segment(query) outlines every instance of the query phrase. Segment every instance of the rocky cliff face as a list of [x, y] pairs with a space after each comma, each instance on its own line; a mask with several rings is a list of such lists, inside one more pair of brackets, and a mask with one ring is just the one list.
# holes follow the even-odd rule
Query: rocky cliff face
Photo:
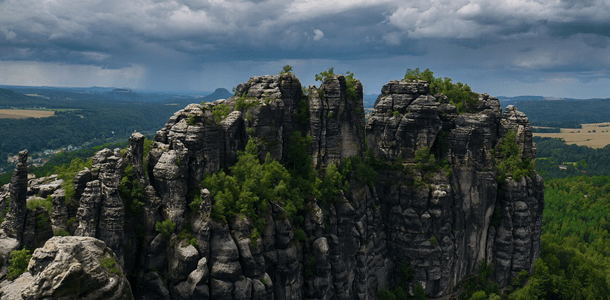
[[[32, 225], [24, 206], [29, 192], [54, 199], [51, 213], [40, 210], [31, 215], [47, 214], [50, 218], [47, 232], [67, 231], [74, 235], [92, 238], [85, 243], [100, 243], [97, 252], [111, 253], [122, 269], [118, 277], [91, 274], [98, 290], [105, 290], [103, 282], [114, 282], [113, 295], [126, 295], [127, 286], [135, 299], [374, 299], [378, 289], [396, 287], [401, 279], [399, 268], [406, 261], [414, 270], [414, 277], [407, 282], [410, 289], [420, 282], [430, 298], [448, 298], [460, 282], [477, 272], [481, 262], [494, 264], [496, 281], [503, 287], [521, 270], [533, 271], [533, 260], [539, 256], [541, 219], [543, 205], [542, 180], [534, 171], [517, 179], [497, 168], [500, 159], [494, 148], [511, 133], [522, 158], [535, 158], [528, 118], [511, 106], [503, 114], [497, 99], [484, 94], [468, 113], [458, 114], [455, 106], [441, 95], [430, 95], [427, 82], [392, 81], [385, 85], [366, 124], [362, 104], [362, 86], [357, 80], [348, 82], [341, 74], [324, 79], [320, 87], [310, 86], [305, 95], [298, 79], [292, 73], [275, 76], [254, 77], [236, 88], [236, 97], [204, 104], [192, 104], [177, 112], [156, 135], [145, 158], [144, 136], [135, 132], [126, 151], [104, 149], [94, 156], [92, 167], [79, 172], [74, 179], [74, 196], [66, 202], [64, 192], [54, 178], [32, 179], [26, 192], [25, 161], [18, 165], [9, 192], [0, 193], [1, 198], [10, 194], [10, 210], [2, 226], [0, 254], [6, 265], [9, 252], [24, 245], [41, 246], [48, 237], [41, 228]], [[223, 221], [212, 218], [213, 197], [201, 181], [204, 175], [229, 168], [250, 139], [256, 142], [260, 159], [270, 158], [288, 164], [291, 137], [296, 133], [312, 137], [307, 150], [321, 175], [330, 163], [341, 167], [343, 157], [356, 157], [375, 167], [379, 175], [374, 182], [363, 181], [351, 174], [331, 202], [308, 197], [298, 221], [285, 217], [282, 206], [270, 205], [260, 213], [265, 225], [260, 233], [251, 220], [238, 214]], [[43, 272], [31, 262], [29, 271], [0, 291], [4, 296], [30, 281], [45, 282]], [[53, 238], [40, 249], [74, 247], [74, 240]], [[18, 293], [32, 299], [50, 290], [31, 288]]]

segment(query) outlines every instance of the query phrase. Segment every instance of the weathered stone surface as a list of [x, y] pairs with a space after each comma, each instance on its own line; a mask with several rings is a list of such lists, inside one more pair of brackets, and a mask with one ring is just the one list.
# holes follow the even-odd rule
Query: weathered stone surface
[[196, 248], [189, 244], [183, 246], [181, 242], [176, 239], [172, 240], [173, 247], [170, 252], [170, 256], [169, 258], [170, 264], [169, 268], [170, 272], [170, 276], [175, 280], [180, 281], [185, 280], [189, 275], [197, 266], [197, 262], [199, 259], [199, 254]]
[[[28, 266], [28, 271], [12, 284], [18, 285], [14, 288], [19, 290], [20, 281], [29, 280], [29, 286], [21, 292], [21, 298], [26, 299], [45, 299], [49, 298], [58, 299], [133, 299], [129, 282], [122, 273], [122, 269], [112, 251], [101, 241], [94, 238], [82, 237], [53, 237], [41, 248], [35, 250]], [[113, 263], [110, 267], [105, 262], [109, 259]], [[5, 290], [12, 290], [10, 286]]]
[[341, 158], [361, 155], [364, 143], [364, 133], [362, 121], [364, 117], [362, 94], [362, 84], [356, 79], [354, 84], [355, 95], [346, 95], [346, 78], [341, 75], [336, 75], [331, 78], [325, 79], [319, 88], [310, 85], [308, 98], [309, 108], [309, 125], [308, 132], [312, 139], [312, 157], [315, 168], [324, 168], [330, 163], [339, 164]]
[[16, 167], [11, 178], [10, 188], [10, 201], [9, 210], [3, 222], [0, 226], [6, 236], [16, 239], [21, 242], [24, 228], [25, 227], [26, 209], [27, 185], [27, 164], [28, 150], [20, 151]]

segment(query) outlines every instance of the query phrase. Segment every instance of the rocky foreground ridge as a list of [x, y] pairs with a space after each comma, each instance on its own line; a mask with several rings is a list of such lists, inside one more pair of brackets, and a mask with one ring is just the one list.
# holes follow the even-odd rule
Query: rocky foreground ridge
[[[482, 261], [494, 265], [493, 277], [503, 288], [521, 271], [533, 271], [533, 260], [539, 257], [543, 194], [542, 178], [533, 171], [519, 177], [502, 167], [497, 146], [509, 136], [513, 137], [520, 157], [525, 161], [535, 158], [528, 119], [511, 105], [502, 113], [498, 99], [484, 94], [462, 114], [443, 95], [431, 95], [428, 82], [391, 81], [384, 86], [366, 123], [362, 100], [362, 87], [359, 81], [347, 82], [342, 74], [326, 78], [320, 87], [311, 86], [305, 91], [293, 73], [252, 78], [236, 88], [236, 97], [204, 104], [192, 104], [174, 114], [156, 136], [145, 158], [144, 136], [135, 132], [126, 151], [103, 149], [93, 157], [92, 166], [77, 173], [73, 182], [74, 193], [66, 193], [57, 177], [34, 178], [26, 173], [27, 150], [21, 153], [11, 183], [0, 190], [0, 216], [5, 217], [0, 230], [0, 299], [374, 299], [379, 288], [395, 288], [401, 280], [400, 266], [406, 261], [415, 271], [407, 283], [410, 293], [419, 282], [429, 298], [449, 298], [460, 282], [477, 273]], [[255, 227], [249, 219], [239, 215], [221, 220], [211, 216], [214, 200], [202, 182], [203, 175], [229, 169], [250, 139], [255, 140], [261, 160], [268, 156], [286, 165], [293, 133], [312, 137], [307, 147], [314, 167], [322, 173], [331, 164], [340, 166], [344, 157], [366, 158], [379, 174], [374, 182], [363, 182], [352, 175], [331, 202], [309, 197], [299, 213], [299, 224], [284, 215], [282, 206], [272, 203], [259, 215], [265, 221], [263, 231], [253, 235]], [[15, 280], [6, 279], [9, 253], [24, 246], [34, 250], [27, 271]], [[26, 209], [26, 201], [52, 199], [52, 208]], [[120, 189], [123, 178], [131, 179], [132, 196], [127, 200]], [[165, 221], [176, 226], [165, 230], [156, 226]], [[73, 236], [52, 237], [61, 231]], [[305, 237], [295, 237], [296, 232], [305, 232]], [[201, 201], [189, 206], [199, 194]]]

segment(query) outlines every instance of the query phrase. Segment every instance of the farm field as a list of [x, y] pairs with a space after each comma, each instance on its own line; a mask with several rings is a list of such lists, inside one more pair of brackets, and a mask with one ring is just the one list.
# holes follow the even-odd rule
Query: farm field
[[532, 135], [540, 137], [559, 138], [565, 141], [566, 144], [575, 144], [581, 146], [587, 146], [593, 148], [602, 148], [610, 144], [610, 122], [605, 122], [603, 123], [596, 123], [582, 124], [582, 128], [577, 129], [573, 128], [561, 128], [561, 133], [535, 133]]
[[55, 114], [55, 110], [31, 110], [9, 109], [0, 109], [0, 119], [13, 119], [36, 118], [44, 118], [52, 116]]

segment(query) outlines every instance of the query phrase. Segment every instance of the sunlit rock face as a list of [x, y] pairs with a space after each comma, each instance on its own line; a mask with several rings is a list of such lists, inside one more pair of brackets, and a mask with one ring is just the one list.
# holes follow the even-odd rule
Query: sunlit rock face
[[[484, 94], [462, 114], [444, 95], [431, 95], [428, 82], [391, 81], [383, 87], [374, 108], [365, 121], [361, 83], [341, 75], [333, 75], [323, 80], [320, 86], [304, 89], [293, 73], [272, 76], [259, 76], [237, 86], [233, 97], [211, 103], [192, 104], [174, 114], [154, 138], [147, 156], [142, 134], [134, 133], [126, 150], [103, 150], [96, 154], [91, 168], [78, 173], [74, 180], [74, 196], [66, 202], [62, 187], [42, 188], [30, 181], [30, 190], [37, 189], [53, 197], [52, 230], [63, 229], [75, 235], [98, 239], [110, 248], [128, 276], [134, 299], [375, 299], [378, 289], [396, 287], [401, 279], [400, 266], [407, 262], [414, 270], [414, 276], [407, 283], [410, 291], [419, 283], [430, 298], [447, 298], [462, 280], [478, 272], [481, 262], [493, 264], [497, 282], [504, 287], [520, 270], [533, 271], [533, 262], [540, 254], [540, 233], [543, 204], [542, 179], [534, 172], [520, 178], [499, 177], [494, 149], [509, 133], [513, 133], [521, 156], [529, 159], [535, 157], [528, 117], [509, 106], [503, 114], [498, 99]], [[249, 139], [255, 141], [261, 161], [268, 157], [284, 164], [288, 162], [291, 136], [298, 134], [312, 138], [306, 149], [311, 156], [314, 168], [322, 174], [330, 163], [341, 166], [343, 158], [356, 156], [375, 166], [378, 176], [373, 183], [362, 182], [353, 177], [346, 178], [348, 188], [339, 191], [332, 201], [308, 198], [297, 221], [285, 217], [282, 206], [269, 205], [260, 217], [266, 221], [261, 233], [248, 218], [237, 215], [222, 221], [212, 218], [213, 197], [201, 181], [205, 174], [226, 170], [236, 162], [238, 152], [244, 150]], [[122, 189], [126, 185], [136, 186], [137, 203], [122, 198]], [[7, 249], [16, 249], [22, 241], [5, 234]], [[5, 222], [5, 232], [20, 232], [16, 224]], [[165, 232], [160, 223], [168, 219], [176, 227]], [[188, 206], [196, 196], [201, 199], [197, 206]], [[0, 197], [8, 197], [6, 186], [0, 193]], [[18, 197], [23, 192], [17, 188], [14, 193]]]
[[133, 298], [130, 285], [117, 258], [112, 251], [105, 243], [97, 239], [88, 237], [53, 237], [46, 242], [44, 246], [35, 250], [30, 261], [27, 271], [13, 282], [1, 288], [2, 299], [98, 299], [129, 300]]

